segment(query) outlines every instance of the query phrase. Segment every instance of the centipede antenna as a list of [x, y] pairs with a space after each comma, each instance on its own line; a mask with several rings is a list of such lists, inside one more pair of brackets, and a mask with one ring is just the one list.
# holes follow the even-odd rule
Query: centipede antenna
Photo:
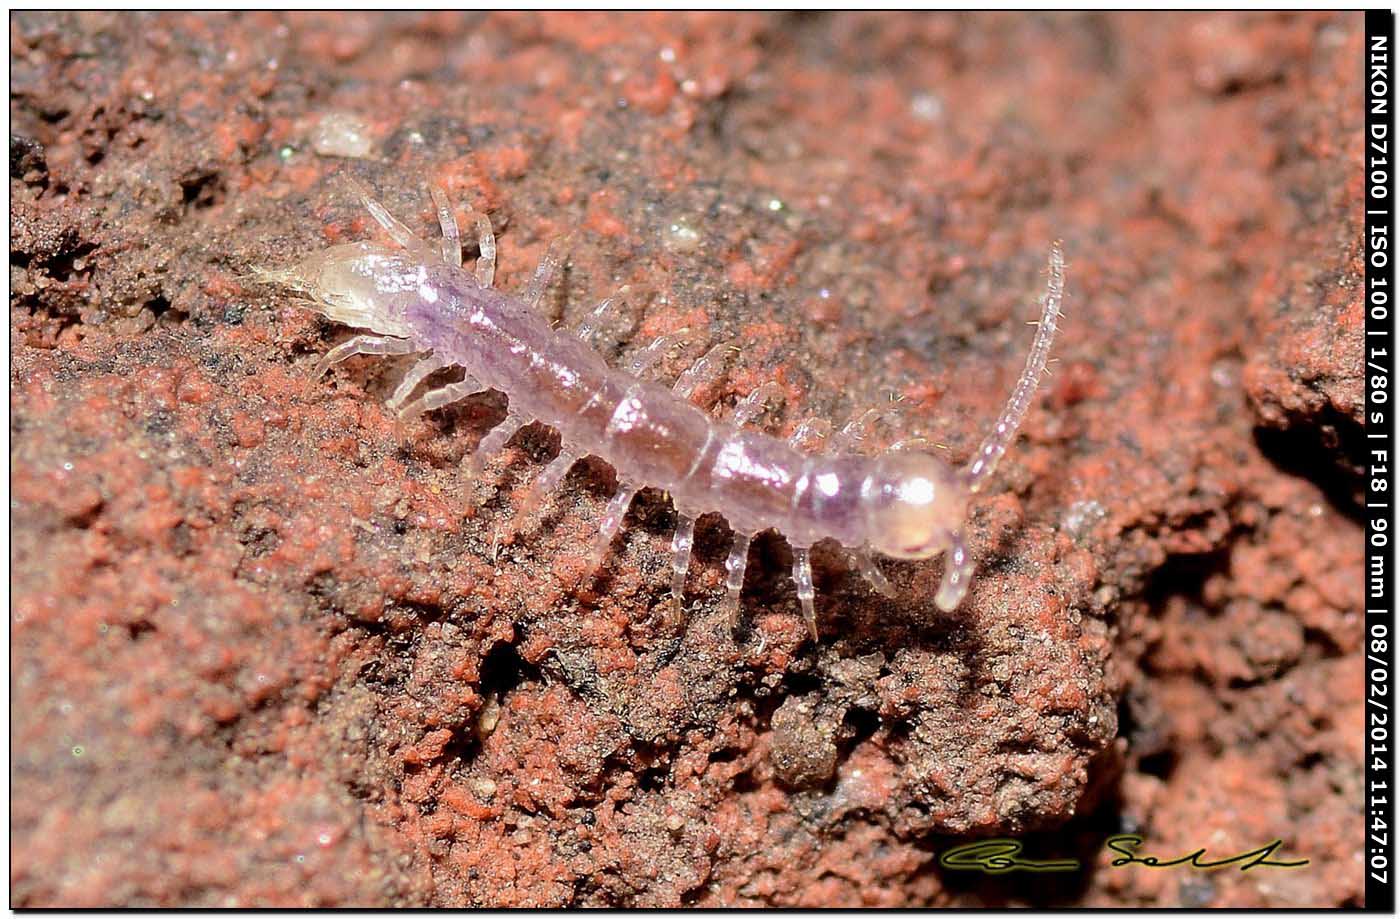
[[1064, 290], [1065, 265], [1060, 241], [1056, 241], [1051, 247], [1048, 269], [1049, 278], [1035, 337], [1023, 371], [995, 426], [983, 442], [976, 455], [963, 471], [969, 490], [974, 493], [981, 490], [994, 472], [999, 461], [1010, 445], [1028, 410], [1046, 366], [1050, 349], [1056, 332]]

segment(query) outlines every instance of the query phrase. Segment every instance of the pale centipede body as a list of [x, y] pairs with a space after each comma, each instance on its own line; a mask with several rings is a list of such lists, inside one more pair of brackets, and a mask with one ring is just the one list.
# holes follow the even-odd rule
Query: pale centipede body
[[[649, 486], [669, 492], [680, 518], [673, 542], [673, 592], [680, 598], [690, 557], [694, 519], [718, 511], [736, 534], [727, 565], [725, 606], [736, 617], [750, 539], [759, 532], [777, 529], [795, 549], [793, 577], [808, 627], [816, 634], [809, 547], [830, 539], [851, 551], [858, 568], [878, 589], [889, 590], [870, 552], [908, 559], [947, 556], [936, 604], [949, 611], [964, 598], [973, 566], [962, 533], [970, 498], [985, 486], [1032, 402], [1060, 316], [1064, 267], [1058, 244], [1052, 248], [1040, 321], [1025, 368], [1006, 407], [972, 461], [958, 469], [928, 453], [897, 447], [873, 457], [856, 452], [870, 414], [851, 422], [818, 452], [803, 449], [820, 425], [808, 422], [786, 441], [748, 426], [765, 405], [766, 387], [742, 400], [728, 419], [716, 419], [689, 401], [697, 388], [721, 368], [721, 348], [712, 349], [669, 388], [647, 377], [650, 369], [677, 343], [667, 336], [638, 351], [626, 368], [611, 368], [591, 343], [608, 301], [576, 331], [557, 330], [538, 310], [538, 300], [559, 265], [557, 253], [547, 256], [522, 297], [493, 288], [495, 241], [484, 215], [473, 215], [480, 255], [473, 272], [462, 267], [459, 231], [445, 194], [431, 190], [444, 236], [439, 250], [427, 245], [357, 186], [365, 206], [397, 244], [393, 247], [364, 242], [331, 247], [287, 268], [259, 270], [261, 277], [293, 288], [311, 300], [311, 307], [336, 321], [368, 331], [329, 351], [317, 370], [356, 354], [421, 354], [388, 403], [404, 417], [432, 410], [486, 389], [500, 390], [509, 398], [509, 413], [463, 464], [470, 476], [523, 425], [537, 421], [560, 431], [561, 451], [534, 483], [536, 501], [585, 455], [596, 455], [615, 468], [620, 485], [599, 526], [599, 547], [606, 550], [637, 490]], [[431, 373], [460, 366], [463, 379], [411, 398]]]

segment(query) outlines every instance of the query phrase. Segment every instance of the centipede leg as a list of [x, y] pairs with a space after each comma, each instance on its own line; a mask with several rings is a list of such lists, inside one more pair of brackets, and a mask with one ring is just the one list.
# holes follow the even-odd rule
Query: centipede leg
[[935, 603], [942, 612], [952, 612], [963, 599], [969, 586], [973, 567], [973, 562], [965, 544], [963, 533], [954, 533], [950, 546], [945, 555], [945, 567], [938, 592], [935, 597]]
[[420, 348], [405, 339], [364, 335], [358, 335], [334, 347], [321, 358], [313, 372], [313, 379], [318, 379], [332, 366], [357, 355], [399, 355], [413, 353]]
[[469, 396], [485, 390], [474, 378], [467, 377], [460, 381], [430, 390], [416, 400], [398, 409], [398, 415], [402, 422], [453, 403]]
[[[815, 597], [810, 556], [810, 547], [793, 545], [794, 558], [793, 577], [804, 619], [814, 642], [819, 640], [816, 622]], [[812, 448], [820, 441], [830, 435], [831, 426], [825, 419], [813, 417], [801, 422], [788, 439], [792, 446], [804, 450]]]
[[631, 356], [626, 365], [627, 372], [636, 377], [640, 377], [651, 369], [669, 353], [692, 337], [693, 333], [688, 329], [682, 329], [659, 336], [643, 348]]
[[448, 365], [447, 361], [436, 355], [432, 355], [422, 359], [409, 370], [385, 405], [392, 411], [397, 411], [408, 398], [425, 379], [433, 373]]
[[[740, 598], [747, 561], [747, 554], [752, 534], [741, 534], [736, 532], [731, 550], [726, 562], [726, 593], [724, 608], [730, 620], [731, 628], [737, 628], [739, 615]], [[731, 416], [732, 423], [737, 426], [747, 425], [766, 410], [770, 402], [781, 397], [781, 388], [775, 383], [770, 381], [757, 387], [736, 404]]]
[[356, 179], [346, 175], [345, 180], [371, 215], [397, 244], [406, 249], [419, 249], [424, 247], [424, 243], [410, 229], [395, 218], [375, 199], [371, 196], [367, 188]]
[[538, 309], [544, 293], [565, 262], [572, 237], [564, 236], [555, 239], [548, 244], [546, 251], [527, 286], [523, 296], [524, 301], [533, 309]]
[[[693, 547], [695, 518], [678, 512], [678, 520], [672, 543], [672, 592], [678, 603], [682, 602], [685, 582]], [[723, 356], [727, 349], [726, 345], [716, 345], [684, 371], [673, 386], [673, 391], [679, 398], [688, 400], [698, 387], [714, 379], [723, 368]]]
[[887, 448], [889, 452], [895, 452], [915, 450], [921, 450], [927, 452], [932, 448], [945, 445], [937, 444], [926, 437], [916, 436], [903, 438], [893, 443]]
[[593, 567], [600, 567], [605, 560], [612, 541], [618, 532], [629, 507], [639, 488], [625, 482], [620, 484], [618, 490], [610, 501], [605, 511], [592, 547]]
[[594, 345], [602, 330], [609, 323], [614, 306], [614, 298], [606, 298], [598, 303], [590, 313], [581, 320], [574, 329], [574, 334], [582, 341], [590, 345]]
[[749, 535], [735, 533], [730, 552], [725, 562], [726, 574], [725, 584], [726, 590], [723, 608], [729, 620], [731, 630], [737, 630], [739, 620], [740, 596], [748, 561], [747, 557], [751, 539]]
[[793, 576], [804, 618], [814, 642], [819, 641], [815, 610], [814, 597], [815, 593], [810, 558], [810, 548], [793, 546], [794, 557]]
[[453, 211], [444, 191], [436, 186], [430, 186], [429, 191], [435, 206], [443, 236], [441, 244], [444, 263], [456, 267], [462, 267], [462, 254], [460, 238], [460, 230]]
[[679, 605], [683, 601], [684, 589], [692, 552], [694, 539], [695, 519], [684, 514], [679, 514], [672, 541], [672, 594]]
[[782, 396], [782, 389], [776, 382], [770, 381], [760, 385], [743, 398], [734, 408], [731, 419], [733, 424], [740, 427], [747, 425], [754, 419], [764, 413], [771, 403], [780, 400]]
[[699, 388], [714, 381], [723, 370], [726, 356], [734, 350], [729, 344], [719, 344], [714, 346], [682, 373], [673, 387], [673, 391], [680, 399], [689, 400]]
[[613, 296], [603, 300], [574, 327], [574, 334], [583, 341], [600, 350], [615, 346], [623, 337], [639, 323], [644, 304], [639, 301], [639, 294], [626, 285]]
[[[694, 543], [695, 518], [678, 512], [677, 525], [672, 537], [672, 596], [676, 606], [677, 622], [684, 613], [684, 590]], [[673, 387], [673, 391], [678, 398], [689, 400], [698, 388], [714, 380], [723, 369], [725, 356], [733, 349], [726, 345], [715, 345], [680, 375]]]
[[819, 442], [831, 436], [831, 425], [826, 419], [814, 417], [806, 419], [797, 427], [789, 438], [789, 444], [801, 450], [807, 450], [813, 448]]
[[572, 468], [582, 457], [582, 453], [565, 447], [560, 452], [531, 483], [516, 509], [516, 518], [523, 524], [531, 519]]
[[479, 476], [487, 461], [503, 449], [506, 443], [530, 420], [514, 413], [508, 413], [505, 418], [482, 438], [476, 450], [465, 457], [462, 462], [461, 471], [467, 481], [473, 481]]
[[876, 591], [886, 597], [894, 597], [896, 592], [893, 586], [878, 566], [868, 549], [862, 548], [851, 553], [859, 572]]
[[896, 417], [894, 412], [884, 409], [869, 409], [852, 419], [833, 436], [831, 443], [834, 452], [860, 452], [873, 427], [878, 423], [888, 423]]
[[480, 287], [489, 289], [493, 285], [496, 267], [496, 245], [494, 233], [487, 215], [470, 209], [468, 215], [475, 225], [478, 247], [478, 255], [475, 266], [475, 276]]

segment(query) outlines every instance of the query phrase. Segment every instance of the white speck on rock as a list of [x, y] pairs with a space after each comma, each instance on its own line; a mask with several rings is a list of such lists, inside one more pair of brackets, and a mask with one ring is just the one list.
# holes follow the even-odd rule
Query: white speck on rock
[[341, 112], [331, 112], [322, 117], [312, 136], [312, 147], [316, 154], [323, 156], [354, 158], [372, 158], [373, 145], [366, 124], [356, 116]]
[[1099, 502], [1093, 500], [1073, 502], [1067, 510], [1063, 522], [1064, 529], [1073, 537], [1078, 537], [1082, 536], [1099, 521], [1103, 519], [1107, 513], [1105, 509]]

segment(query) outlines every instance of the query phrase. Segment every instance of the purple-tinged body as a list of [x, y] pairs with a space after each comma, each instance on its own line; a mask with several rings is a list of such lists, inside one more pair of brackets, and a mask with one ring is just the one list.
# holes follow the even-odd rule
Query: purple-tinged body
[[401, 314], [415, 344], [458, 365], [482, 385], [508, 394], [514, 414], [558, 428], [565, 447], [598, 456], [614, 467], [621, 480], [668, 491], [679, 510], [692, 516], [718, 511], [737, 532], [751, 534], [773, 528], [804, 546], [828, 537], [850, 547], [864, 544], [868, 537], [856, 505], [875, 460], [867, 457], [807, 455], [779, 438], [717, 421], [667, 388], [609, 367], [598, 353], [570, 333], [556, 329], [522, 301], [492, 289], [481, 288], [467, 271], [440, 264], [415, 268], [413, 282], [393, 285], [404, 299]]

